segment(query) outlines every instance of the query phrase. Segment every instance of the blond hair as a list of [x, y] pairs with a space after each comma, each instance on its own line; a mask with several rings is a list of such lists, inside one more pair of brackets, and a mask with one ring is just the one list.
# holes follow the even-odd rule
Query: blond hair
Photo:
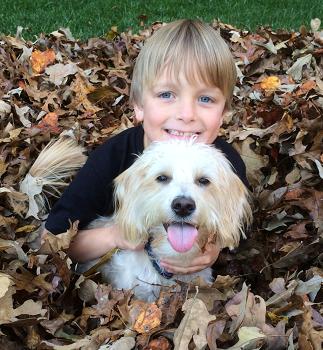
[[222, 92], [226, 99], [226, 103], [225, 107], [228, 111], [231, 107], [232, 95], [236, 80], [236, 69], [234, 61], [230, 51], [227, 45], [215, 29], [207, 24], [197, 20], [178, 20], [164, 26], [159, 29], [147, 40], [138, 57], [134, 69], [130, 94], [130, 100], [134, 105], [142, 106], [142, 98], [144, 90], [152, 87], [153, 83], [163, 71], [167, 67], [168, 72], [178, 79], [179, 72], [184, 72], [185, 77], [191, 84], [199, 80], [211, 86], [217, 86]]

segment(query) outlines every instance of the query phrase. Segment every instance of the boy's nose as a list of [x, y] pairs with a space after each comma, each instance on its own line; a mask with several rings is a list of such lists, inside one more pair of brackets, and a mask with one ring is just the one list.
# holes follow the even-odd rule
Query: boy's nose
[[178, 118], [184, 121], [185, 122], [189, 122], [195, 119], [195, 113], [196, 113], [195, 109], [194, 104], [192, 101], [188, 101], [186, 100], [181, 103], [178, 113]]

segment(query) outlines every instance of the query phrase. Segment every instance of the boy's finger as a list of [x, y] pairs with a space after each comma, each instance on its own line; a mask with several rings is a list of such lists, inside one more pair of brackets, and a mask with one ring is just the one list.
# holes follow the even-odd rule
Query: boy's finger
[[196, 272], [204, 269], [207, 267], [204, 265], [199, 265], [191, 267], [185, 267], [171, 266], [165, 265], [165, 266], [161, 264], [166, 270], [168, 272], [178, 274], [187, 274]]
[[202, 255], [196, 257], [191, 261], [189, 265], [185, 264], [186, 265], [182, 265], [180, 261], [176, 261], [169, 259], [165, 259], [161, 260], [161, 263], [163, 263], [176, 267], [187, 267], [202, 266], [202, 265], [207, 267], [208, 266], [216, 261], [218, 257], [220, 251], [211, 249], [211, 253], [210, 250]]

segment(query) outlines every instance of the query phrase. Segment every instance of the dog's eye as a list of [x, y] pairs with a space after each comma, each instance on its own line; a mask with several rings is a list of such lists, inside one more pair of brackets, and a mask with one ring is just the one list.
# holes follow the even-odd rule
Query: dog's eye
[[156, 181], [161, 183], [165, 183], [170, 181], [170, 179], [167, 175], [161, 174], [163, 175], [159, 175], [156, 179]]
[[206, 186], [210, 184], [210, 180], [208, 178], [204, 177], [199, 177], [197, 181], [199, 185], [204, 186]]

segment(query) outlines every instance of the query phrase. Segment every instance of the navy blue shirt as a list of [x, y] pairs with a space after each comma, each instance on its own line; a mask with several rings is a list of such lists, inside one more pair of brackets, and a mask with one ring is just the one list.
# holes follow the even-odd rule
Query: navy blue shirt
[[[47, 230], [54, 234], [65, 232], [69, 227], [69, 220], [72, 222], [79, 220], [79, 224], [78, 228], [82, 229], [99, 216], [112, 214], [114, 210], [113, 191], [113, 180], [120, 174], [132, 165], [138, 155], [144, 151], [144, 132], [142, 126], [141, 125], [127, 129], [119, 134], [109, 139], [104, 143], [95, 149], [90, 155], [87, 161], [77, 174], [74, 179], [64, 192], [62, 196], [53, 207], [47, 219], [45, 226]], [[245, 165], [237, 151], [223, 139], [217, 138], [214, 142], [214, 146], [223, 152], [232, 165], [233, 169], [246, 186], [249, 187], [246, 175], [246, 170]]]

